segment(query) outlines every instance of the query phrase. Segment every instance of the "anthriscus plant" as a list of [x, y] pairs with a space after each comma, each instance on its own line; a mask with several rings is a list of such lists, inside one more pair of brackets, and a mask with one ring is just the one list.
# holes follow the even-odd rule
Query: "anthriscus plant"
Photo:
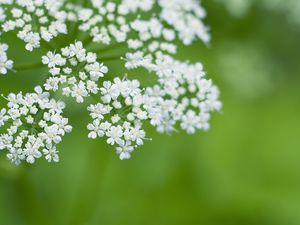
[[[0, 150], [7, 152], [7, 158], [13, 163], [19, 165], [22, 161], [33, 163], [39, 158], [43, 157], [50, 162], [59, 162], [57, 146], [62, 140], [65, 134], [72, 131], [72, 127], [63, 115], [65, 108], [64, 98], [72, 98], [79, 104], [83, 103], [87, 98], [91, 98], [96, 102], [88, 106], [87, 111], [91, 118], [91, 123], [87, 125], [89, 139], [104, 138], [108, 144], [113, 146], [121, 159], [128, 159], [136, 148], [149, 139], [144, 128], [144, 123], [149, 123], [156, 128], [158, 132], [171, 132], [181, 129], [192, 135], [197, 130], [209, 130], [210, 113], [221, 109], [218, 88], [207, 78], [201, 63], [193, 63], [176, 59], [177, 46], [174, 44], [180, 41], [185, 45], [189, 45], [198, 40], [208, 43], [210, 39], [208, 29], [203, 23], [206, 13], [198, 0], [121, 0], [117, 1], [99, 0], [82, 1], [54, 0], [0, 0], [0, 37], [11, 32], [24, 42], [24, 51], [39, 51], [41, 47], [50, 49], [45, 55], [28, 65], [15, 65], [13, 55], [8, 55], [7, 50], [14, 43], [4, 43], [0, 38], [0, 75], [9, 75], [9, 70], [17, 73], [25, 69], [43, 66], [48, 69], [48, 75], [44, 82], [37, 84], [32, 93], [12, 93], [3, 97], [7, 102], [7, 108], [0, 110]], [[155, 75], [155, 82], [150, 85], [135, 79], [129, 79], [126, 74], [137, 69], [144, 71], [145, 81], [150, 74]], [[124, 73], [115, 77], [104, 62], [108, 60], [117, 60], [124, 68]], [[126, 49], [125, 53], [114, 58], [101, 59], [101, 53], [117, 47]], [[67, 44], [66, 38], [73, 40]]]

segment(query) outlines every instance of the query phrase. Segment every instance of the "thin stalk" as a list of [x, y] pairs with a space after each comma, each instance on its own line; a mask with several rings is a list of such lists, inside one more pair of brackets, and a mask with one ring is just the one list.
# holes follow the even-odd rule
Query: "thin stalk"
[[[76, 39], [79, 32], [79, 24], [75, 22], [73, 25], [74, 26], [70, 36], [71, 36], [72, 39]], [[67, 40], [67, 38], [65, 39]], [[69, 42], [65, 42], [67, 43]]]
[[41, 46], [50, 51], [55, 51], [53, 50], [57, 49], [54, 38], [51, 42], [52, 43], [45, 41], [44, 40], [41, 44]]
[[119, 48], [124, 47], [125, 47], [124, 43], [115, 43], [115, 44], [107, 46], [108, 47], [104, 47], [97, 50], [94, 50], [95, 53], [102, 53], [115, 49], [121, 47]]
[[18, 71], [19, 70], [29, 70], [33, 69], [40, 68], [43, 66], [42, 62], [34, 62], [36, 63], [32, 63], [22, 64], [16, 65], [15, 64], [14, 69]]
[[105, 62], [117, 60], [120, 60], [121, 58], [121, 56], [119, 55], [117, 56], [111, 56], [107, 57], [99, 58], [100, 61]]
[[83, 46], [87, 47], [93, 40], [93, 37], [89, 36], [82, 41], [83, 45]]

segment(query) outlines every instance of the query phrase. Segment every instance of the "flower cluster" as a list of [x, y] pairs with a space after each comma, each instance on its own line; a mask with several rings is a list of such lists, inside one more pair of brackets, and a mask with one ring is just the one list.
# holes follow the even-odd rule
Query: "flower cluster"
[[144, 109], [142, 92], [139, 81], [135, 80], [120, 80], [119, 78], [115, 78], [113, 82], [105, 81], [100, 89], [101, 95], [100, 102], [94, 105], [90, 105], [88, 109], [93, 120], [93, 122], [86, 127], [90, 130], [88, 137], [94, 139], [97, 137], [106, 137], [108, 144], [117, 146], [115, 151], [120, 155], [120, 159], [126, 159], [130, 158], [130, 154], [136, 146], [142, 145], [145, 138], [145, 132], [142, 128], [142, 124], [144, 120], [148, 119], [146, 110]]
[[162, 20], [166, 22], [169, 25], [173, 27], [175, 31], [177, 31], [179, 37], [183, 42], [185, 44], [190, 44], [196, 39], [200, 39], [207, 43], [210, 39], [210, 36], [208, 32], [208, 28], [204, 24], [202, 21], [206, 16], [205, 10], [199, 5], [198, 1], [192, 0], [183, 0], [185, 1], [179, 0], [157, 0], [162, 10], [161, 15]]
[[[77, 103], [82, 103], [89, 97], [97, 102], [88, 106], [87, 111], [93, 120], [87, 125], [88, 137], [92, 139], [101, 138], [114, 147], [120, 159], [129, 159], [133, 151], [150, 139], [146, 136], [145, 123], [151, 124], [159, 132], [171, 132], [181, 129], [192, 135], [197, 130], [208, 130], [211, 112], [220, 110], [222, 105], [219, 99], [219, 89], [207, 78], [201, 63], [194, 63], [176, 60], [177, 47], [176, 43], [180, 42], [184, 45], [189, 45], [198, 40], [209, 43], [210, 37], [207, 26], [202, 23], [207, 14], [197, 0], [123, 0], [117, 1], [101, 0], [79, 1], [57, 0], [0, 0], [0, 38], [9, 43], [6, 33], [10, 31], [25, 42], [25, 48], [29, 51], [42, 47], [48, 50], [38, 61], [24, 67], [27, 69], [43, 66], [49, 71], [46, 79], [36, 88], [34, 93], [9, 94], [7, 98], [9, 108], [0, 110], [0, 131], [5, 130], [0, 136], [0, 150], [8, 150], [7, 158], [17, 165], [23, 161], [30, 163], [43, 156], [50, 162], [59, 160], [56, 145], [62, 141], [62, 137], [73, 129], [62, 115], [65, 104], [62, 100], [56, 101], [59, 96], [74, 98]], [[9, 73], [15, 63], [7, 55], [8, 44], [0, 44], [0, 74]], [[108, 60], [118, 60], [125, 70], [120, 77], [106, 76], [109, 64], [104, 63]], [[127, 72], [135, 73], [137, 68], [141, 68], [145, 75], [141, 80], [128, 79]], [[116, 56], [103, 55], [111, 48], [119, 48], [124, 51]], [[54, 38], [67, 33], [68, 38]], [[17, 64], [18, 71], [25, 68]], [[152, 77], [147, 78], [150, 73]]]
[[219, 91], [217, 87], [213, 85], [212, 81], [205, 78], [205, 73], [201, 63], [191, 64], [175, 60], [170, 56], [158, 53], [154, 61], [143, 65], [146, 69], [154, 71], [158, 78], [158, 84], [153, 87], [148, 87], [146, 91], [146, 98], [145, 103], [152, 125], [156, 126], [159, 132], [173, 132], [176, 128], [176, 124], [179, 123], [181, 128], [190, 134], [195, 133], [196, 129], [208, 130], [209, 126], [210, 113], [213, 111], [218, 111], [221, 109], [222, 105], [219, 99]]
[[7, 97], [8, 105], [8, 109], [2, 109], [0, 113], [0, 127], [6, 128], [6, 133], [0, 134], [0, 150], [8, 150], [7, 158], [16, 165], [20, 164], [22, 160], [26, 160], [29, 163], [34, 163], [36, 159], [41, 157], [44, 155], [47, 161], [52, 162], [50, 161], [58, 162], [59, 160], [58, 152], [56, 149], [56, 145], [62, 141], [62, 137], [67, 133], [71, 132], [72, 128], [68, 123], [68, 120], [62, 116], [63, 110], [65, 106], [63, 102], [58, 101], [49, 98], [49, 93], [43, 91], [39, 86], [35, 88], [35, 93], [28, 93], [24, 96], [22, 93], [16, 94], [11, 94]]
[[[194, 0], [157, 0], [157, 6], [159, 6], [160, 16], [143, 20], [141, 14], [153, 10], [155, 6], [155, 0], [122, 0], [120, 4], [105, 0], [91, 0], [90, 7], [69, 4], [69, 9], [80, 23], [79, 29], [89, 34], [94, 42], [100, 42], [105, 44], [109, 44], [113, 41], [120, 42], [128, 41], [129, 37], [139, 32], [140, 41], [145, 41], [145, 39], [156, 38], [162, 34], [167, 40], [171, 41], [178, 37], [184, 44], [189, 45], [195, 40], [200, 39], [207, 43], [210, 39], [208, 29], [202, 21], [207, 16], [204, 8], [199, 5], [198, 1]], [[146, 26], [139, 30], [135, 30], [137, 23]], [[134, 13], [134, 17], [131, 16]]]
[[[40, 45], [40, 41], [43, 40], [49, 43], [52, 39], [60, 34], [67, 34], [67, 27], [65, 23], [67, 19], [67, 13], [61, 10], [64, 3], [64, 1], [50, 0], [1, 0], [0, 3], [1, 8], [6, 14], [2, 13], [2, 24], [1, 28], [2, 32], [7, 32], [15, 30], [18, 31], [17, 36], [26, 43], [25, 49], [31, 52], [34, 48], [38, 48]], [[1, 16], [1, 10], [0, 13]]]
[[12, 69], [13, 65], [13, 61], [8, 59], [7, 55], [8, 45], [6, 44], [0, 44], [0, 74], [6, 74], [8, 69], [9, 70]]
[[52, 52], [48, 52], [47, 55], [42, 57], [42, 63], [48, 65], [49, 71], [52, 76], [47, 79], [44, 86], [47, 91], [57, 91], [62, 86], [63, 95], [67, 96], [71, 96], [76, 99], [77, 103], [82, 103], [85, 97], [89, 96], [91, 94], [97, 94], [99, 89], [97, 83], [98, 79], [104, 76], [104, 74], [108, 72], [108, 68], [101, 63], [97, 62], [97, 57], [95, 53], [87, 52], [83, 47], [82, 42], [76, 42], [69, 46], [62, 49], [60, 54]]
[[127, 42], [128, 47], [136, 51], [139, 50], [146, 50], [150, 52], [155, 52], [159, 47], [163, 50], [172, 54], [176, 52], [176, 46], [170, 42], [175, 40], [177, 34], [173, 30], [164, 27], [162, 23], [156, 18], [152, 18], [148, 20], [137, 19], [131, 22], [131, 30], [135, 33], [134, 38], [129, 39]]
[[[75, 12], [78, 20], [80, 24], [79, 28], [81, 31], [88, 32], [94, 42], [107, 44], [111, 43], [112, 39], [118, 42], [123, 42], [127, 39], [127, 34], [130, 30], [125, 17], [119, 13], [119, 8], [117, 4], [110, 1], [91, 0], [90, 8], [87, 8], [76, 5], [73, 6]], [[106, 26], [102, 25], [106, 24]]]

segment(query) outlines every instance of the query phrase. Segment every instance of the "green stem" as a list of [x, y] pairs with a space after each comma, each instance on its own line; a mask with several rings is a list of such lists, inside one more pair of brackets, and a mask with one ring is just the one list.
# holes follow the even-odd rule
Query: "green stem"
[[111, 50], [121, 47], [119, 48], [124, 47], [125, 47], [124, 43], [116, 43], [111, 45], [110, 45], [103, 48], [97, 49], [99, 50], [94, 50], [95, 53], [103, 53], [108, 51]]
[[[45, 48], [45, 49], [49, 51], [53, 51], [57, 48], [53, 45], [55, 44], [50, 44], [49, 42], [43, 41], [41, 44], [41, 46]], [[52, 38], [52, 43], [54, 43], [54, 41]]]
[[40, 68], [43, 66], [42, 62], [34, 62], [36, 63], [32, 63], [22, 64], [16, 65], [15, 64], [14, 69], [18, 71], [19, 70], [29, 70], [33, 69]]
[[[73, 25], [73, 27], [70, 37], [75, 40], [76, 39], [79, 32], [79, 24], [75, 22]], [[67, 40], [65, 44], [68, 43], [67, 37], [66, 40]]]
[[90, 36], [88, 36], [82, 41], [83, 45], [83, 46], [87, 47], [93, 40], [93, 37], [89, 35]]
[[98, 59], [102, 62], [106, 62], [110, 61], [119, 60], [121, 59], [121, 56], [119, 55], [117, 56], [112, 56], [100, 58]]

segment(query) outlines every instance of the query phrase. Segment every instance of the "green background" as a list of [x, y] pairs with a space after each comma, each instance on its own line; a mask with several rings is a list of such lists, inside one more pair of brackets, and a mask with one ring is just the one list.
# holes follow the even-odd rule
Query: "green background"
[[[169, 135], [157, 134], [152, 127], [148, 129], [148, 136], [154, 138], [134, 152], [132, 160], [120, 161], [112, 148], [105, 144], [104, 140], [90, 140], [86, 138], [87, 134], [86, 125], [89, 121], [84, 104], [80, 107], [71, 101], [67, 109], [67, 113], [74, 128], [73, 133], [66, 136], [59, 147], [61, 162], [57, 164], [50, 164], [43, 160], [39, 160], [32, 166], [15, 167], [5, 160], [5, 152], [0, 152], [0, 225], [169, 225], [300, 225], [300, 107], [299, 79], [300, 72], [300, 27], [289, 23], [283, 14], [267, 11], [256, 5], [242, 18], [231, 17], [222, 4], [207, 0], [203, 2], [208, 12], [206, 23], [211, 27], [212, 39], [210, 46], [206, 46], [200, 42], [191, 46], [179, 49], [178, 58], [203, 62], [209, 77], [220, 87], [222, 93], [221, 98], [224, 104], [222, 112], [213, 115], [211, 130], [206, 133], [200, 132], [191, 137], [182, 132]], [[6, 94], [10, 92], [29, 91], [43, 80], [46, 74], [44, 70], [33, 70], [0, 77], [0, 92]], [[10, 38], [10, 54], [17, 63], [45, 53], [39, 50], [31, 54], [24, 52], [22, 42]], [[115, 74], [121, 74], [122, 70], [116, 61], [107, 63]], [[1, 98], [0, 103], [3, 107], [5, 103]]]

